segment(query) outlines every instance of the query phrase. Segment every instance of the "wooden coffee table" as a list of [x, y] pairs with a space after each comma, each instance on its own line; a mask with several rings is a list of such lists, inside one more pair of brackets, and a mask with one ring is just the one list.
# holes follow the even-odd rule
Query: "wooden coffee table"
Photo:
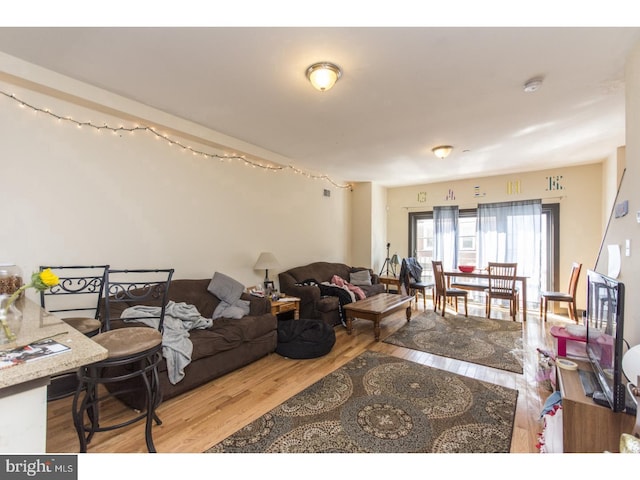
[[376, 342], [380, 340], [380, 324], [381, 320], [400, 310], [405, 309], [407, 321], [410, 321], [412, 308], [411, 303], [414, 297], [387, 293], [381, 293], [343, 306], [346, 316], [346, 326], [348, 335], [352, 333], [352, 319], [357, 318], [374, 321], [374, 333]]

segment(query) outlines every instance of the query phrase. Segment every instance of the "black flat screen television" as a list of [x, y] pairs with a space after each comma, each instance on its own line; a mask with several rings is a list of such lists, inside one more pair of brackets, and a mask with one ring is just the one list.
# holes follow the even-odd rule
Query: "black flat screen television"
[[603, 394], [612, 410], [616, 412], [625, 411], [625, 401], [626, 383], [622, 369], [622, 359], [624, 352], [625, 344], [623, 336], [624, 318], [624, 297], [625, 293], [624, 284], [615, 279], [596, 272], [592, 270], [587, 270], [587, 331], [586, 352]]

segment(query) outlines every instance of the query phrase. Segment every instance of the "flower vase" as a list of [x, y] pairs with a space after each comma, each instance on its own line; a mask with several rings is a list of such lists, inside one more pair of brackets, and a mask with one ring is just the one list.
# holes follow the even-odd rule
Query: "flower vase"
[[10, 295], [0, 295], [0, 345], [7, 344], [15, 342], [20, 332], [22, 321], [22, 312], [13, 303], [7, 307], [7, 305]]

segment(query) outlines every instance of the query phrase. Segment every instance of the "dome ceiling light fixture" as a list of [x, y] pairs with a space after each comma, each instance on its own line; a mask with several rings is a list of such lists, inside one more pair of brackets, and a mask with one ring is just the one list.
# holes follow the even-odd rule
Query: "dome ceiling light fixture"
[[324, 92], [332, 88], [343, 73], [340, 68], [334, 64], [329, 62], [318, 62], [308, 67], [306, 71], [306, 75], [313, 87], [322, 92]]
[[443, 146], [438, 146], [433, 148], [432, 151], [438, 158], [443, 159], [444, 159], [449, 156], [449, 155], [453, 149], [453, 147], [448, 145], [441, 145]]
[[529, 93], [531, 93], [537, 91], [542, 85], [543, 81], [543, 77], [535, 77], [525, 82], [525, 83], [523, 87], [524, 92]]

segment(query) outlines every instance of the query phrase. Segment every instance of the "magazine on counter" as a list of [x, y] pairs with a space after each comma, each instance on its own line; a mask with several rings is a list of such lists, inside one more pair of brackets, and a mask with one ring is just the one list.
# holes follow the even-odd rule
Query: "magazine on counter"
[[72, 350], [69, 346], [63, 344], [51, 339], [44, 339], [36, 341], [24, 346], [18, 347], [8, 350], [0, 351], [0, 369], [6, 368], [17, 365], [49, 357]]

